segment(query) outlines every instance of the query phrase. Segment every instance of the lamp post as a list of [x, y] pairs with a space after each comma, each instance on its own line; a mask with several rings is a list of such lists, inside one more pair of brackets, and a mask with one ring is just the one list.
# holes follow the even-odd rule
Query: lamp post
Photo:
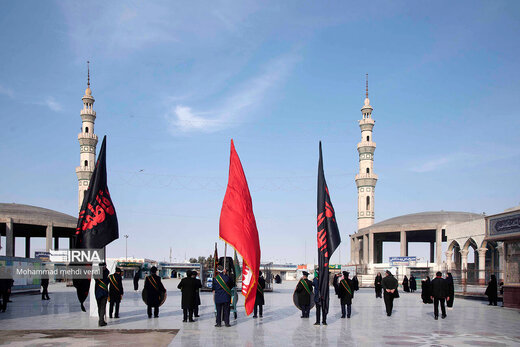
[[129, 235], [124, 235], [125, 239], [125, 261], [127, 261], [127, 251], [128, 247], [127, 249], [128, 239]]

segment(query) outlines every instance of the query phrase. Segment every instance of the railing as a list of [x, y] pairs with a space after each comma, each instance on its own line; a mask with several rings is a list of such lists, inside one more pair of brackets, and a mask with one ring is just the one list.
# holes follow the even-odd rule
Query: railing
[[364, 147], [376, 147], [376, 143], [372, 141], [362, 141], [357, 144], [357, 148]]
[[98, 140], [98, 136], [97, 135], [93, 133], [88, 133], [82, 132], [78, 134], [78, 140], [81, 139], [93, 139]]
[[80, 114], [91, 115], [96, 116], [96, 111], [92, 109], [83, 108], [80, 113]]
[[377, 174], [369, 173], [360, 173], [362, 174], [357, 174], [355, 177], [356, 181], [358, 179], [378, 179], [378, 175]]

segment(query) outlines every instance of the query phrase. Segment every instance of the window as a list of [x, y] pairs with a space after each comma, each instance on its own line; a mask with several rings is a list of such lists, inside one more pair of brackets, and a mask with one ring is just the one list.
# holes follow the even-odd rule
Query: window
[[85, 127], [85, 133], [89, 133], [89, 128], [87, 127]]
[[367, 142], [371, 141], [370, 140], [370, 136], [367, 136], [366, 139]]
[[370, 198], [368, 195], [366, 198], [366, 210], [370, 210]]
[[87, 167], [88, 165], [88, 160], [85, 160], [84, 162], [84, 166]]
[[369, 174], [370, 173], [370, 169], [368, 168], [366, 168], [366, 173]]

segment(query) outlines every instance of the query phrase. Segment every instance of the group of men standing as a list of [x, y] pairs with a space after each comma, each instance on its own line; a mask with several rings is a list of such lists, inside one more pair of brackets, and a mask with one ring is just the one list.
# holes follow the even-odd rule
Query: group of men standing
[[[110, 275], [109, 271], [106, 267], [106, 263], [100, 263], [99, 265], [102, 269], [102, 277], [95, 280], [95, 295], [98, 308], [98, 319], [99, 317], [98, 326], [104, 326], [108, 325], [105, 319], [106, 313], [106, 307], [107, 301], [110, 301], [109, 316], [111, 318], [119, 318], [119, 308], [124, 292], [122, 283], [121, 268], [116, 267], [114, 274]], [[113, 315], [114, 311], [115, 307], [115, 315]]]
[[178, 289], [180, 289], [182, 293], [181, 305], [183, 312], [183, 322], [194, 322], [193, 317], [199, 317], [198, 308], [201, 302], [200, 299], [200, 290], [202, 286], [200, 279], [197, 279], [197, 272], [195, 271], [188, 270], [186, 277], [182, 279], [178, 285]]

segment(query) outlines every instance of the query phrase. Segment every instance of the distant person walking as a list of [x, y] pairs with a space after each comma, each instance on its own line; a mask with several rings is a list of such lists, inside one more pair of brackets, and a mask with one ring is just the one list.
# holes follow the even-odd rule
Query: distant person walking
[[451, 273], [447, 273], [447, 276], [445, 280], [446, 281], [447, 293], [448, 298], [447, 301], [447, 306], [450, 310], [453, 306], [454, 300], [454, 283], [453, 278]]
[[122, 299], [124, 292], [122, 282], [122, 275], [121, 277], [122, 272], [120, 268], [116, 266], [115, 273], [109, 276], [109, 299], [110, 303], [109, 308], [109, 317], [111, 318], [113, 317], [114, 309], [115, 307], [115, 318], [119, 318], [119, 311], [120, 303]]
[[47, 274], [45, 272], [42, 276], [41, 281], [40, 279], [42, 290], [42, 300], [50, 300], [50, 298], [48, 294], [49, 278]]
[[182, 293], [181, 302], [181, 307], [183, 311], [183, 322], [187, 322], [189, 317], [189, 322], [194, 322], [193, 316], [193, 312], [196, 305], [196, 293], [198, 284], [196, 280], [192, 275], [192, 271], [188, 269], [186, 277], [182, 279], [178, 285], [178, 289], [180, 289]]
[[0, 305], [0, 312], [6, 312], [7, 306], [11, 292], [11, 289], [14, 281], [12, 279], [8, 278], [0, 278], [0, 297], [2, 301]]
[[261, 319], [263, 316], [263, 305], [265, 304], [264, 295], [265, 284], [265, 280], [262, 275], [262, 271], [259, 271], [259, 275], [257, 289], [254, 308], [254, 313], [253, 318], [257, 318], [257, 316], [258, 312]]
[[347, 271], [343, 271], [343, 279], [340, 280], [338, 288], [339, 298], [340, 298], [341, 310], [342, 313], [341, 318], [351, 318], [351, 310], [352, 300], [354, 296], [354, 291], [352, 287], [353, 285], [352, 281], [349, 278], [349, 274]]
[[409, 283], [409, 281], [406, 275], [405, 275], [402, 283], [403, 287], [403, 290], [406, 292], [410, 292]]
[[359, 282], [357, 276], [358, 275], [354, 275], [352, 279], [352, 284], [354, 291], [358, 291], [359, 289]]
[[436, 277], [431, 283], [431, 298], [434, 302], [434, 316], [435, 320], [438, 320], [438, 316], [439, 312], [438, 307], [440, 302], [442, 314], [442, 319], [446, 318], [445, 301], [446, 297], [449, 301], [449, 297], [447, 293], [447, 285], [445, 281], [442, 277], [442, 272], [436, 272]]
[[431, 282], [429, 276], [427, 276], [426, 279], [421, 281], [422, 289], [421, 297], [422, 299], [424, 304], [428, 304], [433, 302], [431, 298]]
[[295, 291], [296, 291], [298, 299], [298, 303], [302, 311], [302, 315], [301, 318], [309, 318], [311, 301], [313, 284], [308, 278], [309, 273], [305, 271], [302, 272], [303, 275], [298, 284]]
[[140, 276], [141, 278], [141, 273], [140, 269], [138, 270], [137, 270], [133, 278], [134, 291], [138, 291], [139, 282]]
[[398, 282], [396, 278], [392, 274], [389, 270], [386, 270], [386, 275], [384, 279], [383, 277], [382, 283], [382, 287], [384, 291], [384, 299], [386, 310], [387, 316], [391, 316], [393, 308], [393, 302], [394, 298], [398, 297], [398, 292], [397, 288], [398, 286]]
[[382, 276], [380, 272], [376, 275], [374, 283], [376, 299], [377, 298], [382, 298]]
[[498, 289], [497, 280], [495, 276], [496, 275], [491, 275], [490, 281], [488, 282], [488, 286], [484, 294], [488, 296], [489, 305], [492, 305], [497, 306], [498, 298], [498, 292], [497, 294]]
[[411, 274], [410, 281], [410, 290], [412, 293], [416, 291], [417, 289], [417, 285], [415, 277], [412, 275]]
[[146, 290], [147, 316], [152, 319], [152, 307], [155, 318], [159, 317], [159, 307], [161, 304], [161, 297], [167, 291], [163, 285], [160, 277], [156, 275], [157, 271], [157, 266], [152, 266], [150, 270], [150, 274], [145, 279], [144, 286], [143, 290]]

